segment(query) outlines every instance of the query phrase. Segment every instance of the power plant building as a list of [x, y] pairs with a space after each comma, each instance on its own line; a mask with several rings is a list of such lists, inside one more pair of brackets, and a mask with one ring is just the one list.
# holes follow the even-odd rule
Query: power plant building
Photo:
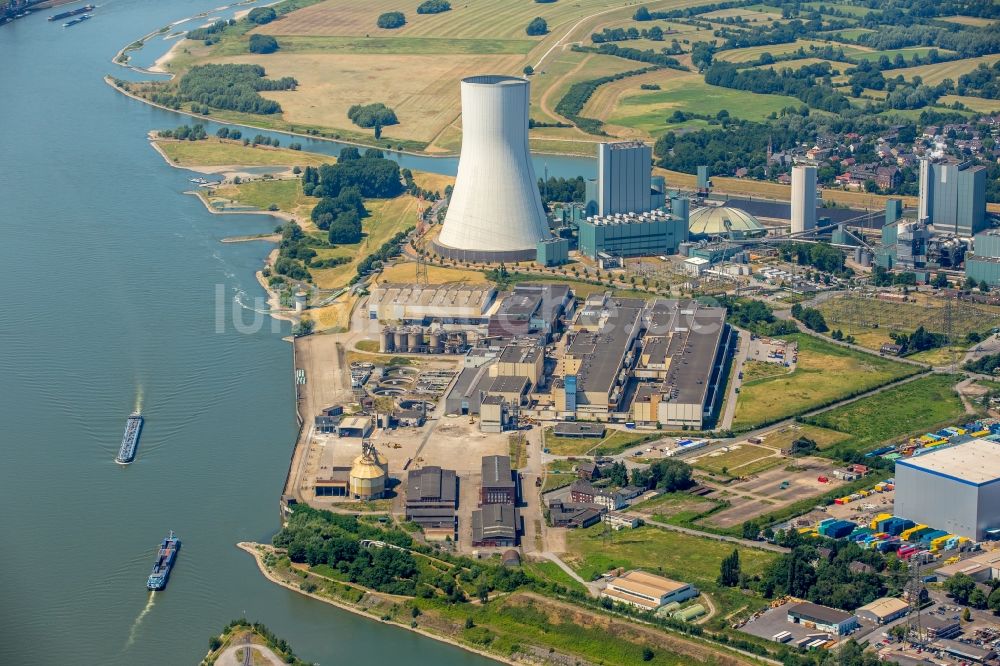
[[952, 447], [938, 448], [928, 453], [897, 460], [895, 470], [895, 514], [920, 524], [978, 541], [1000, 531], [1000, 443], [984, 439], [975, 439]]
[[979, 282], [985, 281], [990, 286], [1000, 286], [1000, 230], [987, 230], [975, 235], [972, 252], [965, 255], [965, 275]]
[[815, 229], [817, 222], [817, 171], [815, 166], [805, 165], [795, 165], [792, 170], [791, 197], [791, 233], [798, 233]]
[[440, 285], [424, 285], [413, 283], [382, 283], [373, 290], [368, 301], [369, 320], [390, 321], [413, 324], [425, 324], [435, 321], [446, 323], [475, 325], [485, 323], [496, 302], [497, 290], [489, 285], [450, 284]]
[[651, 188], [652, 147], [640, 141], [604, 143], [598, 144], [598, 187], [597, 195], [598, 215], [607, 216], [619, 213], [640, 213], [652, 210]]
[[528, 135], [529, 82], [524, 78], [496, 75], [483, 75], [462, 79], [461, 87], [463, 140], [456, 181], [440, 236], [432, 247], [439, 254], [453, 259], [475, 261], [518, 261], [536, 259], [538, 242], [550, 237], [545, 210], [541, 200], [529, 150]]
[[937, 233], [951, 233], [962, 236], [972, 236], [989, 227], [986, 215], [986, 167], [976, 166], [970, 161], [961, 162], [953, 161], [933, 162], [924, 158], [920, 162], [918, 181], [919, 187], [918, 219], [932, 225]]
[[604, 217], [590, 217], [578, 223], [579, 252], [596, 260], [601, 254], [621, 257], [630, 256], [676, 254], [681, 243], [688, 239], [688, 225], [685, 219], [660, 211], [639, 213], [616, 214]]

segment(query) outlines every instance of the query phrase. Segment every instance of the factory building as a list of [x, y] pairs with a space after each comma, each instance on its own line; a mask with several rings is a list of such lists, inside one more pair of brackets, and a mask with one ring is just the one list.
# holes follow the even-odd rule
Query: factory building
[[918, 180], [919, 190], [918, 219], [932, 225], [936, 233], [950, 233], [961, 236], [972, 236], [989, 227], [986, 215], [986, 169], [982, 166], [976, 166], [970, 161], [960, 162], [953, 160], [935, 162], [928, 159], [921, 159]]
[[815, 229], [817, 222], [817, 170], [815, 166], [807, 165], [797, 165], [792, 168], [791, 197], [791, 233], [798, 233]]
[[582, 254], [595, 259], [603, 253], [618, 257], [649, 255], [676, 254], [680, 243], [685, 242], [688, 236], [688, 225], [685, 219], [660, 211], [639, 213], [618, 213], [608, 216], [589, 217], [578, 222], [578, 238], [579, 250]]
[[680, 603], [698, 595], [698, 590], [689, 584], [673, 580], [643, 571], [633, 570], [608, 581], [606, 588], [602, 591], [601, 596], [616, 602], [620, 602], [646, 610], [655, 610], [669, 603]]
[[557, 331], [562, 318], [572, 306], [573, 299], [568, 285], [551, 283], [549, 284], [520, 284], [504, 299], [494, 313], [490, 315], [487, 335], [491, 338], [509, 338], [539, 334], [546, 342]]
[[536, 262], [546, 267], [558, 266], [568, 262], [570, 245], [569, 238], [553, 237], [539, 241], [536, 246]]
[[456, 181], [440, 236], [432, 245], [437, 253], [450, 258], [475, 261], [509, 261], [532, 260], [536, 258], [538, 242], [550, 236], [546, 214], [540, 195], [528, 145], [529, 82], [524, 78], [496, 75], [484, 75], [463, 79], [461, 83], [462, 117], [462, 145]]
[[368, 301], [369, 320], [390, 321], [411, 324], [429, 324], [432, 320], [445, 324], [478, 325], [487, 322], [489, 313], [495, 304], [498, 290], [488, 285], [450, 284], [436, 285], [424, 285], [413, 283], [382, 283], [373, 289]]
[[1000, 533], [1000, 443], [982, 439], [977, 439], [953, 446], [935, 449], [928, 453], [897, 460], [895, 479], [895, 512], [898, 516], [956, 535], [979, 541]]
[[441, 468], [437, 466], [428, 466], [423, 468], [410, 470], [407, 479], [405, 510], [406, 519], [419, 525], [424, 529], [425, 535], [441, 538], [449, 537], [454, 538], [458, 487], [458, 479], [455, 471]]
[[991, 286], [1000, 286], [1000, 231], [994, 230], [988, 230], [975, 234], [972, 251], [965, 256], [965, 272], [967, 277], [971, 277], [978, 282], [984, 281]]

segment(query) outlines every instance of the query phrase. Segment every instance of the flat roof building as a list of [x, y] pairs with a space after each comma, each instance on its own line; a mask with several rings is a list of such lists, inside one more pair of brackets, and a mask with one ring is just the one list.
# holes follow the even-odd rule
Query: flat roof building
[[976, 439], [961, 444], [935, 449], [927, 453], [896, 461], [895, 486], [895, 513], [901, 517], [977, 541], [983, 540], [989, 530], [1000, 528], [1000, 443], [984, 439]]
[[380, 284], [373, 289], [368, 301], [369, 319], [374, 320], [429, 324], [432, 320], [452, 324], [480, 324], [486, 322], [497, 295], [496, 289], [490, 285], [478, 284], [461, 284], [425, 285], [414, 283], [387, 283]]
[[619, 257], [677, 254], [680, 243], [687, 241], [689, 224], [687, 219], [660, 211], [637, 214], [624, 214], [590, 217], [578, 222], [578, 246], [581, 253], [593, 259], [603, 254]]
[[667, 604], [675, 602], [680, 603], [697, 595], [698, 590], [689, 584], [672, 580], [664, 577], [638, 570], [633, 570], [610, 580], [600, 596], [647, 610], [655, 610]]
[[792, 623], [799, 624], [837, 635], [844, 635], [858, 627], [858, 621], [855, 616], [847, 612], [809, 602], [801, 602], [787, 609], [787, 620]]
[[985, 167], [975, 165], [970, 161], [959, 162], [955, 160], [933, 162], [927, 159], [920, 159], [918, 180], [919, 192], [918, 219], [933, 225], [936, 232], [947, 232], [962, 236], [972, 236], [988, 227], [986, 215], [986, 185], [987, 175]]

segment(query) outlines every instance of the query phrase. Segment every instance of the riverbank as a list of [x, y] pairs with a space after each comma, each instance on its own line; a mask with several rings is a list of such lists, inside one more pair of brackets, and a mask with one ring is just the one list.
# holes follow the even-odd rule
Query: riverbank
[[[388, 619], [378, 619], [361, 606], [307, 591], [276, 575], [264, 562], [264, 556], [268, 553], [276, 553], [275, 549], [269, 545], [252, 542], [238, 542], [237, 547], [251, 555], [254, 559], [259, 571], [271, 582], [292, 591], [374, 621], [379, 621], [420, 635], [431, 639], [457, 647], [501, 663], [512, 664], [525, 663], [511, 660], [461, 643], [449, 637], [430, 632], [424, 629], [405, 624]], [[365, 594], [375, 599], [387, 599], [398, 603], [398, 599], [366, 590]]]

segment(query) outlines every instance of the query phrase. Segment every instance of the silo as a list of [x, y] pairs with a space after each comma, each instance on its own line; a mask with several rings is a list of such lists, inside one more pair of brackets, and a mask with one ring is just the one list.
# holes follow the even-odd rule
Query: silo
[[384, 353], [394, 351], [395, 347], [393, 333], [392, 329], [388, 326], [381, 329], [380, 342], [380, 351]]
[[414, 326], [409, 329], [408, 338], [408, 348], [411, 353], [417, 353], [424, 347], [423, 338], [423, 328], [419, 326]]
[[516, 259], [523, 253], [525, 259], [534, 259], [538, 241], [549, 237], [548, 225], [529, 151], [528, 136], [529, 82], [523, 78], [499, 75], [482, 75], [463, 79], [461, 83], [462, 115], [462, 149], [455, 184], [437, 246], [441, 253], [455, 258], [472, 257]]
[[442, 352], [444, 347], [443, 342], [445, 333], [442, 329], [438, 328], [430, 330], [429, 339], [429, 352], [438, 354]]
[[406, 327], [397, 327], [394, 331], [394, 337], [395, 351], [402, 353], [405, 353], [408, 349], [408, 335]]

